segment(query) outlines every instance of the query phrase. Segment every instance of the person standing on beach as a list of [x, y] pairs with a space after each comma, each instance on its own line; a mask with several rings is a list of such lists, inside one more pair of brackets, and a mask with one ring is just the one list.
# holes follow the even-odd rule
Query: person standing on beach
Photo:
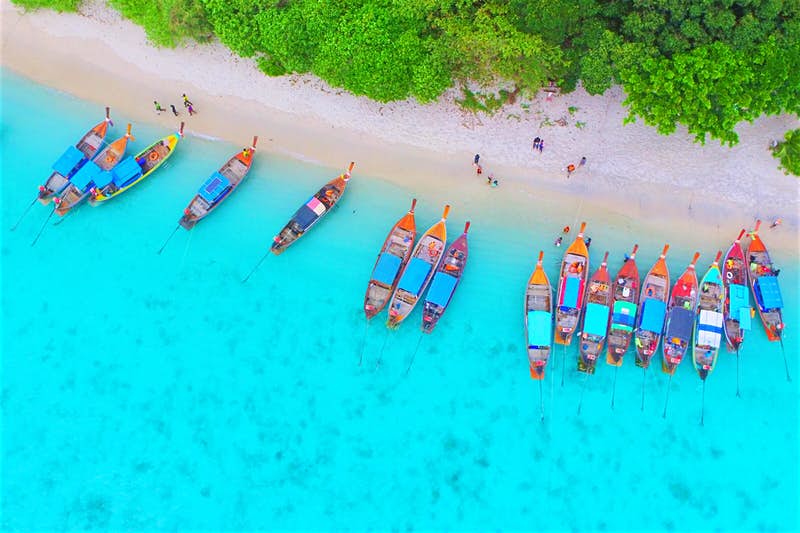
[[178, 116], [179, 114], [174, 105], [172, 104], [170, 104], [170, 107], [175, 116]]
[[539, 149], [539, 146], [541, 142], [541, 138], [537, 137], [533, 140], [533, 151], [535, 151]]
[[184, 106], [188, 108], [188, 107], [192, 105], [192, 104], [191, 100], [190, 102], [186, 94], [182, 94], [182, 95]]
[[491, 184], [492, 187], [497, 187], [498, 185], [498, 180], [494, 178]]
[[478, 165], [479, 163], [480, 156], [479, 154], [475, 154], [474, 159], [474, 165]]
[[187, 105], [187, 110], [190, 116], [191, 116], [196, 113], [193, 108], [193, 106], [191, 102]]
[[476, 172], [478, 175], [482, 174], [482, 167], [480, 165], [476, 165]]
[[571, 173], [575, 171], [575, 165], [573, 164], [569, 164], [566, 169], [567, 171], [567, 177], [568, 179], [571, 175]]
[[160, 115], [162, 111], [165, 111], [157, 101], [152, 102], [154, 103], [156, 113]]
[[544, 140], [545, 139], [541, 138], [538, 147], [540, 153], [544, 152], [543, 151], [544, 144]]
[[582, 157], [580, 161], [578, 166], [581, 167], [585, 165], [587, 160], [587, 158], [586, 157]]

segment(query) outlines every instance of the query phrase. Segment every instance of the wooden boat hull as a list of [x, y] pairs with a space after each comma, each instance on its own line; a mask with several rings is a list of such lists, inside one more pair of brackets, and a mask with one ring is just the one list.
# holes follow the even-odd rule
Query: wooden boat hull
[[670, 284], [669, 272], [664, 258], [670, 245], [666, 245], [661, 255], [644, 279], [640, 296], [641, 308], [637, 316], [636, 327], [634, 333], [636, 352], [636, 365], [642, 368], [648, 368], [652, 357], [657, 352], [663, 331], [666, 314], [666, 307], [669, 296]]
[[739, 236], [730, 247], [726, 254], [722, 264], [722, 271], [725, 288], [724, 317], [724, 328], [727, 346], [729, 351], [738, 352], [744, 340], [745, 331], [750, 329], [750, 321], [751, 308], [749, 304], [748, 277], [748, 267], [740, 241], [745, 231], [742, 230]]
[[468, 251], [467, 232], [471, 223], [467, 222], [463, 233], [448, 248], [434, 275], [423, 306], [423, 315], [421, 328], [424, 333], [431, 333], [447, 309], [461, 279], [468, 259]]
[[132, 137], [130, 124], [128, 124], [127, 133], [122, 137], [112, 142], [90, 161], [83, 165], [58, 196], [54, 200], [55, 206], [55, 213], [60, 216], [64, 216], [91, 196], [91, 191], [101, 173], [111, 171], [123, 158], [127, 148], [128, 142]]
[[698, 297], [699, 298], [694, 329], [693, 358], [695, 368], [703, 381], [714, 369], [724, 333], [723, 324], [724, 289], [721, 272], [718, 266], [721, 251], [700, 282]]
[[388, 319], [386, 325], [391, 329], [397, 328], [412, 312], [432, 278], [442, 259], [446, 240], [446, 219], [450, 206], [446, 206], [441, 220], [436, 223], [424, 233], [415, 247], [410, 259], [404, 267], [396, 288], [389, 303]]
[[292, 218], [274, 238], [270, 249], [273, 254], [279, 255], [304, 235], [338, 204], [346, 189], [354, 163], [351, 162], [349, 169], [344, 173], [326, 184], [296, 211]]
[[198, 222], [206, 217], [229, 197], [244, 180], [251, 168], [255, 153], [258, 136], [254, 138], [253, 145], [239, 152], [232, 157], [202, 185], [199, 191], [193, 198], [185, 209], [179, 221], [180, 226], [188, 230], [192, 229]]
[[554, 343], [564, 345], [569, 345], [580, 321], [587, 279], [589, 271], [589, 253], [583, 238], [586, 223], [582, 223], [577, 237], [565, 252], [561, 265], [555, 316], [555, 330]]
[[414, 199], [410, 210], [400, 219], [395, 223], [385, 239], [374, 265], [367, 288], [364, 300], [364, 309], [367, 321], [382, 311], [387, 304], [398, 283], [404, 267], [410, 259], [416, 236], [416, 228], [414, 210], [416, 203], [416, 199]]
[[579, 342], [578, 370], [590, 374], [594, 374], [597, 361], [603, 351], [608, 331], [612, 297], [610, 276], [607, 269], [607, 260], [608, 252], [597, 271], [591, 276], [586, 293], [586, 307], [582, 317], [581, 331]]
[[612, 283], [612, 313], [607, 342], [606, 363], [615, 366], [621, 366], [626, 352], [630, 344], [636, 319], [639, 296], [639, 274], [635, 259], [636, 251], [639, 247], [635, 245], [633, 253], [623, 265]]
[[761, 221], [757, 221], [756, 228], [751, 235], [751, 240], [747, 253], [750, 286], [757, 309], [769, 341], [781, 341], [784, 325], [782, 318], [782, 300], [778, 283], [776, 271], [765, 245], [758, 235], [758, 229]]
[[76, 173], [101, 150], [103, 142], [107, 134], [108, 128], [111, 123], [109, 115], [109, 108], [106, 108], [106, 119], [92, 128], [74, 145], [69, 147], [63, 155], [53, 164], [53, 171], [44, 184], [39, 186], [38, 195], [38, 200], [45, 205], [62, 192], [69, 182], [70, 178]]
[[535, 380], [543, 380], [545, 373], [545, 369], [552, 351], [553, 309], [553, 302], [551, 284], [542, 266], [543, 252], [540, 252], [536, 267], [529, 279], [526, 289], [524, 304], [525, 337], [531, 378]]
[[676, 282], [672, 290], [667, 310], [662, 347], [662, 372], [672, 376], [692, 344], [697, 301], [698, 284], [695, 267], [696, 262], [700, 254], [696, 253], [693, 260]]
[[[174, 153], [178, 143], [183, 138], [183, 122], [180, 131], [166, 136], [155, 142], [132, 158], [140, 168], [137, 173], [118, 183], [113, 182], [94, 193], [90, 202], [95, 204], [107, 201], [125, 192], [144, 180], [164, 164]], [[120, 168], [127, 159], [119, 163]]]

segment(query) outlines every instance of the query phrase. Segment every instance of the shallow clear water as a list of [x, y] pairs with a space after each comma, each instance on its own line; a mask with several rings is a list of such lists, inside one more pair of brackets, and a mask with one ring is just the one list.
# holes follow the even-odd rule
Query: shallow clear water
[[[584, 378], [575, 371], [576, 347], [568, 350], [565, 386], [560, 386], [562, 348], [555, 349], [544, 386], [547, 420], [539, 422], [539, 386], [528, 377], [522, 327], [522, 294], [539, 248], [546, 250], [550, 277], [556, 276], [558, 252], [550, 242], [564, 221], [553, 216], [562, 206], [533, 211], [524, 195], [502, 208], [444, 192], [420, 198], [417, 222], [422, 231], [435, 221], [445, 200], [454, 202], [448, 230], [457, 237], [468, 212], [472, 219], [469, 266], [451, 306], [433, 334], [421, 340], [412, 372], [404, 373], [419, 338], [420, 310], [388, 338], [381, 314], [367, 330], [363, 366], [357, 366], [364, 332], [363, 293], [378, 249], [390, 226], [407, 210], [413, 192], [359, 174], [358, 165], [342, 205], [281, 257], [269, 257], [246, 285], [241, 281], [294, 210], [319, 186], [340, 172], [260, 153], [250, 177], [227, 203], [190, 233], [180, 230], [160, 257], [156, 253], [200, 183], [239, 147], [188, 136], [167, 166], [125, 194], [97, 208], [84, 206], [58, 226], [48, 227], [35, 248], [29, 245], [50, 209], [37, 204], [15, 232], [9, 231], [62, 149], [101, 117], [102, 108], [2, 72], [2, 530], [308, 530], [312, 529], [605, 530], [797, 530], [798, 520], [797, 257], [774, 257], [781, 266], [787, 325], [786, 352], [795, 381], [786, 382], [779, 345], [768, 343], [760, 326], [747, 337], [742, 357], [742, 399], [735, 398], [736, 357], [724, 352], [706, 387], [705, 427], [699, 427], [701, 382], [687, 361], [673, 379], [668, 418], [661, 418], [667, 379], [659, 370], [647, 373], [645, 410], [640, 412], [641, 373], [629, 352], [618, 376], [615, 410], [609, 408], [613, 370], [605, 364], [587, 381], [581, 417], [575, 414]], [[595, 266], [605, 245], [612, 250], [612, 272], [635, 239], [642, 246], [637, 259], [644, 274], [670, 235], [635, 235], [635, 221], [589, 220]], [[703, 252], [701, 276], [715, 250], [730, 245], [726, 241], [673, 246], [668, 259], [674, 281], [697, 246]], [[135, 124], [135, 151], [167, 133], [151, 126]], [[112, 137], [121, 134], [127, 118], [116, 115]], [[731, 238], [749, 221], [734, 221], [729, 229]], [[374, 364], [385, 342], [381, 369]]]

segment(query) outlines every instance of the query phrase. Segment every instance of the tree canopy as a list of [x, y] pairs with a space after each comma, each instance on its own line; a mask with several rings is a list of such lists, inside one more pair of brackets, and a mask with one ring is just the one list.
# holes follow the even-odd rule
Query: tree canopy
[[[532, 94], [553, 80], [568, 92], [580, 82], [591, 94], [600, 94], [617, 82], [627, 91], [628, 120], [640, 119], [667, 135], [681, 123], [702, 143], [709, 137], [731, 145], [738, 142], [735, 126], [764, 114], [800, 113], [800, 2], [791, 0], [269, 0], [263, 3], [235, 0], [109, 0], [122, 14], [144, 27], [153, 43], [172, 47], [185, 39], [206, 40], [214, 36], [241, 56], [254, 58], [265, 74], [314, 73], [334, 85], [383, 102], [412, 97], [424, 102], [434, 100], [452, 85], [475, 81], [490, 89], [505, 85], [513, 93]], [[74, 10], [81, 0], [13, 0], [24, 6]]]

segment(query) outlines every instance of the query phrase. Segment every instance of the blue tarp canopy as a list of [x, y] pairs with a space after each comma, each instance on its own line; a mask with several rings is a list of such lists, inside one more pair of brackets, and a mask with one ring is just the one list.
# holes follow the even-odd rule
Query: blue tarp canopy
[[635, 322], [636, 309], [636, 305], [630, 302], [618, 301], [614, 303], [612, 323], [620, 329], [624, 329], [631, 330]]
[[211, 175], [201, 187], [199, 191], [200, 196], [210, 203], [215, 202], [225, 191], [230, 185], [230, 181], [219, 172], [216, 172]]
[[446, 307], [452, 295], [458, 280], [458, 279], [444, 272], [437, 272], [434, 277], [427, 295], [426, 300], [440, 306]]
[[380, 255], [373, 272], [373, 279], [391, 287], [393, 284], [399, 269], [401, 262], [401, 258], [385, 252]]
[[738, 315], [739, 322], [739, 326], [741, 330], [751, 330], [751, 320], [750, 307], [740, 307]]
[[659, 300], [649, 298], [645, 300], [643, 305], [641, 322], [640, 327], [642, 330], [661, 334], [663, 329], [666, 307], [665, 303]]
[[756, 284], [758, 291], [755, 292], [761, 296], [760, 301], [762, 308], [766, 310], [783, 308], [783, 304], [776, 276], [763, 276], [757, 279]]
[[295, 214], [293, 218], [300, 226], [304, 230], [308, 229], [313, 222], [319, 217], [311, 208], [304, 204]]
[[74, 146], [70, 146], [66, 150], [53, 165], [53, 170], [66, 177], [68, 177], [78, 163], [85, 158], [84, 154]]
[[101, 189], [112, 182], [114, 177], [111, 171], [101, 171], [94, 179], [94, 183], [97, 188]]
[[88, 187], [102, 171], [100, 167], [92, 161], [88, 161], [85, 165], [84, 164], [71, 179], [72, 184], [80, 190], [82, 191], [86, 191]]
[[691, 340], [695, 318], [695, 313], [682, 307], [673, 307], [670, 311], [670, 321], [665, 335], [668, 339], [675, 338], [685, 341]]
[[597, 303], [588, 303], [586, 307], [586, 312], [583, 330], [583, 332], [592, 335], [604, 337], [607, 333], [609, 311], [609, 307], [605, 305]]
[[431, 269], [430, 264], [418, 258], [413, 258], [407, 266], [399, 283], [398, 288], [402, 289], [410, 293], [418, 296], [421, 290], [422, 285]]
[[529, 348], [537, 348], [550, 346], [552, 338], [552, 317], [551, 313], [546, 311], [537, 310], [535, 311], [528, 311], [528, 342]]
[[561, 306], [566, 308], [573, 309], [577, 307], [578, 302], [579, 290], [581, 282], [581, 279], [576, 277], [567, 277], [565, 283], [564, 292]]
[[142, 172], [142, 169], [133, 156], [129, 156], [116, 165], [111, 171], [115, 185], [121, 188], [134, 178], [140, 176]]
[[736, 284], [729, 284], [730, 305], [731, 315], [738, 313], [737, 309], [744, 307], [749, 308], [749, 300], [748, 289], [744, 285]]

